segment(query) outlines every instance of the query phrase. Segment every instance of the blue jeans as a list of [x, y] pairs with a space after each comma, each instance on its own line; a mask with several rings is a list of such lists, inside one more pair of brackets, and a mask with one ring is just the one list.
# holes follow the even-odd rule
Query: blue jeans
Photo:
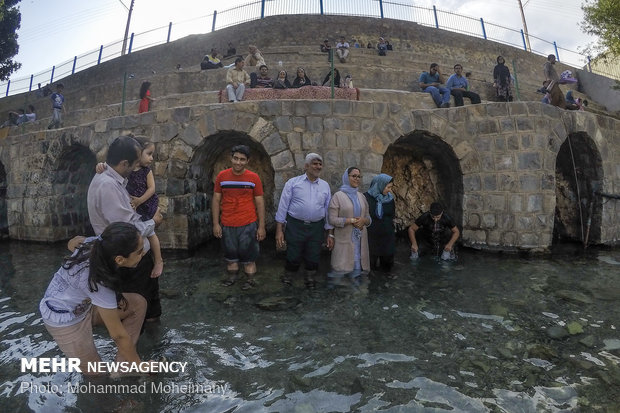
[[434, 101], [438, 107], [444, 103], [449, 103], [451, 94], [450, 95], [450, 90], [444, 87], [440, 86], [440, 87], [429, 86], [424, 89], [424, 92], [430, 93]]

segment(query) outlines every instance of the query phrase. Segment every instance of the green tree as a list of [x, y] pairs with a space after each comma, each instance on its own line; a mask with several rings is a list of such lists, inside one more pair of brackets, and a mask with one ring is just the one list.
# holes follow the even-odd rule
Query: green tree
[[598, 36], [599, 41], [594, 47], [594, 51], [602, 52], [602, 58], [606, 55], [615, 56], [620, 56], [620, 0], [586, 0], [586, 2], [582, 7], [584, 14], [584, 20], [582, 23], [582, 30], [586, 33]]
[[19, 47], [17, 41], [18, 36], [17, 31], [20, 27], [21, 19], [21, 15], [18, 7], [15, 7], [20, 0], [0, 0], [0, 80], [7, 80], [12, 73], [21, 67], [21, 63], [15, 62], [12, 58], [18, 53]]

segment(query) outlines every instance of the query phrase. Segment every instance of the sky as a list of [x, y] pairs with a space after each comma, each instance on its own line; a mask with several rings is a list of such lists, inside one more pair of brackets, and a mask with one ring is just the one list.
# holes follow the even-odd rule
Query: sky
[[[49, 83], [51, 66], [56, 65], [55, 78], [71, 72], [74, 56], [94, 52], [78, 59], [77, 68], [96, 61], [100, 45], [112, 45], [104, 49], [103, 57], [111, 56], [120, 51], [127, 21], [128, 10], [131, 0], [22, 0], [19, 4], [22, 18], [18, 41], [20, 48], [15, 60], [22, 63], [22, 68], [11, 76], [12, 88], [28, 88], [31, 73], [35, 75], [34, 88], [37, 82]], [[129, 32], [141, 33], [153, 30], [147, 34], [136, 36], [134, 50], [166, 40], [169, 22], [173, 22], [171, 41], [189, 34], [211, 32], [213, 11], [218, 10], [218, 23], [243, 16], [242, 11], [223, 12], [242, 4], [255, 3], [253, 7], [257, 14], [260, 9], [256, 0], [228, 0], [224, 2], [213, 0], [135, 0]], [[594, 39], [581, 32], [579, 25], [583, 18], [581, 7], [583, 0], [522, 0], [527, 24], [534, 50], [546, 55], [554, 52], [553, 45], [536, 40], [535, 37], [556, 42], [560, 49], [560, 60], [575, 64], [580, 59], [578, 55], [564, 50], [579, 51]], [[513, 29], [522, 29], [522, 21], [517, 0], [390, 0], [390, 2], [429, 8], [435, 5], [437, 9], [484, 19], [489, 37], [493, 36], [494, 30], [490, 23]], [[324, 7], [345, 11], [372, 7], [376, 0], [323, 0]], [[268, 0], [270, 11], [299, 10], [314, 2], [318, 11], [319, 0]], [[0, 82], [0, 93], [4, 94], [7, 82]], [[474, 30], [479, 30], [479, 24], [473, 24]], [[384, 10], [391, 6], [384, 5]]]

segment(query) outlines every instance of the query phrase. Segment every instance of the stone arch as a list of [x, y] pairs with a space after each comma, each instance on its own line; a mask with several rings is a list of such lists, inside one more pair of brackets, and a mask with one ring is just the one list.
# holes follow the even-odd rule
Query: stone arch
[[[554, 219], [553, 242], [572, 241], [584, 242], [587, 235], [589, 243], [601, 243], [602, 215], [602, 198], [595, 193], [602, 191], [603, 179], [603, 170], [601, 154], [598, 149], [596, 144], [586, 132], [570, 133], [560, 147], [556, 158], [555, 177], [556, 206]], [[587, 223], [590, 219], [591, 225], [588, 233]]]
[[188, 181], [189, 185], [188, 189], [192, 196], [192, 202], [191, 214], [188, 218], [188, 246], [196, 246], [212, 236], [211, 203], [215, 180], [219, 172], [230, 167], [230, 149], [235, 145], [241, 144], [248, 145], [251, 150], [251, 156], [247, 168], [260, 176], [263, 185], [266, 216], [266, 225], [268, 230], [273, 229], [275, 212], [274, 199], [273, 195], [275, 191], [275, 172], [269, 155], [261, 144], [244, 132], [232, 131], [221, 131], [204, 139], [203, 144], [195, 150], [189, 169]]
[[428, 132], [418, 130], [401, 137], [389, 146], [385, 152], [381, 171], [394, 177], [394, 193], [396, 198], [397, 212], [395, 222], [398, 230], [404, 229], [422, 213], [427, 211], [433, 201], [438, 201], [445, 205], [446, 210], [455, 220], [458, 226], [462, 228], [463, 216], [463, 197], [464, 193], [461, 167], [458, 159], [452, 148], [439, 137]]
[[90, 183], [95, 174], [96, 156], [85, 146], [75, 143], [64, 147], [58, 158], [52, 172], [51, 181], [53, 188], [53, 199], [50, 206], [51, 221], [55, 231], [54, 239], [62, 239], [81, 234], [93, 234], [89, 219], [87, 204], [87, 194]]
[[8, 180], [7, 174], [3, 164], [0, 161], [0, 242], [4, 239], [8, 239], [9, 230], [8, 223], [8, 202], [7, 198]]

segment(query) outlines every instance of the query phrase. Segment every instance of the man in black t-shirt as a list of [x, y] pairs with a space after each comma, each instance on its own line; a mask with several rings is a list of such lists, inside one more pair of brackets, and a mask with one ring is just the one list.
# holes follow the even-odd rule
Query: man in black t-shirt
[[434, 254], [443, 256], [444, 251], [448, 253], [447, 256], [452, 256], [452, 254], [454, 244], [459, 237], [460, 233], [454, 221], [449, 215], [445, 213], [441, 204], [437, 202], [431, 204], [430, 211], [423, 214], [409, 227], [408, 233], [411, 245], [412, 256], [418, 257], [419, 251], [419, 246], [418, 241], [423, 244], [424, 250], [429, 250]]

